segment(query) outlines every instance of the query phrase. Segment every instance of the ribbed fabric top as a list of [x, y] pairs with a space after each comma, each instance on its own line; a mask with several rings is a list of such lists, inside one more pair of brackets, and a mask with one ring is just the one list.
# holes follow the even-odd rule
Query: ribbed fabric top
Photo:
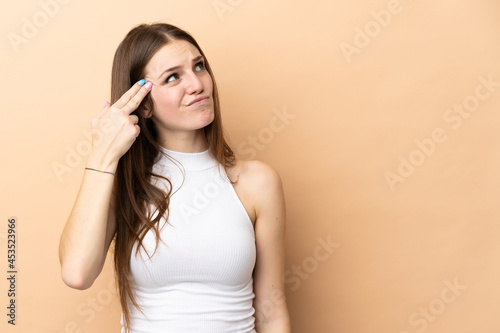
[[[130, 264], [136, 298], [145, 316], [131, 304], [131, 333], [183, 333], [187, 332], [212, 333], [254, 333], [253, 282], [252, 274], [256, 259], [255, 235], [251, 221], [221, 165], [220, 174], [216, 160], [210, 155], [209, 150], [197, 153], [181, 153], [162, 148], [162, 152], [176, 160], [161, 155], [153, 167], [154, 172], [167, 177], [172, 183], [174, 193], [170, 200], [168, 223], [162, 217], [160, 236], [161, 240], [155, 253], [155, 236], [153, 231], [147, 232], [143, 242], [147, 253], [141, 248], [137, 253], [134, 245]], [[154, 184], [167, 191], [169, 185], [166, 181], [155, 179]]]

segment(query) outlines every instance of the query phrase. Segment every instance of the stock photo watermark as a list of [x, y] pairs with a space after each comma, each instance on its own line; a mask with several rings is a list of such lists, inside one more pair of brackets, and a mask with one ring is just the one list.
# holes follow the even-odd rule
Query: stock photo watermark
[[213, 181], [204, 184], [202, 188], [194, 188], [190, 204], [186, 204], [182, 202], [179, 205], [179, 210], [185, 222], [190, 222], [193, 216], [199, 216], [203, 210], [207, 208], [212, 200], [218, 196], [224, 189], [223, 185], [220, 180], [217, 179], [218, 174], [209, 173]]
[[[102, 313], [117, 297], [114, 281], [112, 279], [106, 287], [100, 290], [92, 296], [89, 296], [76, 307], [75, 311], [79, 318], [87, 325], [94, 321], [99, 313]], [[83, 332], [81, 322], [74, 320], [72, 320], [65, 323], [64, 326], [58, 333], [79, 333]]]
[[26, 16], [21, 17], [21, 26], [18, 32], [7, 32], [7, 38], [15, 54], [19, 53], [22, 45], [26, 45], [39, 34], [42, 29], [47, 26], [51, 18], [55, 17], [59, 12], [62, 5], [68, 4], [71, 0], [40, 0], [38, 3], [39, 8], [30, 16], [26, 17]]
[[[385, 171], [384, 176], [385, 180], [391, 191], [395, 191], [398, 184], [404, 183], [407, 179], [415, 173], [418, 167], [422, 166], [438, 149], [440, 145], [448, 140], [448, 136], [445, 129], [441, 127], [437, 127], [432, 130], [428, 136], [422, 139], [418, 139], [414, 141], [414, 149], [405, 155], [399, 155], [396, 168], [392, 171]], [[470, 118], [472, 114], [478, 110], [482, 102], [490, 98], [500, 85], [500, 82], [494, 81], [493, 74], [486, 76], [478, 76], [479, 83], [476, 86], [473, 94], [467, 96], [460, 102], [454, 104], [443, 112], [442, 117], [445, 123], [454, 131], [458, 130], [462, 125], [464, 120]]]
[[[323, 262], [329, 259], [336, 248], [337, 249], [342, 245], [339, 243], [332, 242], [330, 234], [325, 239], [321, 237], [316, 237], [317, 244], [313, 251], [313, 255], [303, 259], [300, 265], [293, 264], [291, 268], [285, 271], [285, 286], [291, 284], [290, 291], [296, 291], [301, 286], [302, 281], [306, 280], [319, 268], [320, 262]], [[259, 320], [256, 324], [256, 327], [260, 327], [268, 323], [274, 312], [276, 305], [280, 305], [286, 302], [286, 296], [284, 292], [278, 289], [276, 289], [271, 292], [269, 299], [261, 300], [257, 300], [255, 303], [256, 313]]]
[[246, 159], [254, 159], [259, 151], [263, 151], [275, 138], [276, 134], [286, 129], [290, 124], [291, 120], [294, 120], [297, 116], [294, 114], [288, 112], [285, 106], [280, 110], [276, 108], [272, 109], [273, 116], [270, 118], [268, 126], [260, 129], [256, 135], [249, 136], [237, 146], [237, 152]]
[[[63, 176], [68, 173], [71, 173], [73, 170], [81, 165], [90, 152], [93, 144], [92, 134], [92, 130], [82, 130], [82, 134], [84, 138], [79, 141], [74, 147], [67, 145], [65, 148], [66, 152], [64, 161], [52, 161], [51, 166], [55, 175], [59, 182], [63, 182]], [[94, 144], [95, 145], [99, 144], [103, 134], [108, 133], [116, 126], [106, 119], [102, 119], [99, 123], [99, 127], [97, 131], [95, 131], [96, 136]]]
[[[409, 325], [415, 328], [418, 333], [424, 332], [429, 326], [429, 325], [437, 320], [439, 316], [443, 314], [448, 307], [457, 300], [459, 296], [461, 296], [463, 291], [467, 289], [467, 286], [463, 285], [458, 282], [458, 277], [455, 277], [453, 282], [447, 279], [443, 281], [444, 287], [441, 291], [438, 297], [434, 298], [423, 306], [420, 306], [418, 310], [411, 313], [408, 319]], [[399, 333], [410, 333], [406, 331], [402, 331]]]
[[363, 27], [356, 26], [353, 28], [354, 34], [352, 42], [342, 42], [338, 45], [347, 63], [351, 63], [353, 55], [359, 55], [363, 50], [369, 46], [374, 39], [380, 35], [383, 30], [389, 26], [393, 19], [393, 17], [402, 13], [404, 8], [399, 0], [391, 0], [387, 2], [386, 8], [370, 11], [371, 20], [365, 23]]
[[19, 257], [18, 254], [18, 248], [19, 244], [18, 239], [18, 219], [15, 217], [9, 217], [6, 222], [7, 222], [6, 245], [7, 268], [6, 272], [7, 288], [7, 293], [8, 299], [6, 309], [7, 323], [11, 325], [16, 325], [17, 316], [19, 304], [18, 303], [18, 266], [17, 261]]
[[286, 296], [280, 289], [275, 289], [271, 291], [270, 298], [262, 301], [256, 300], [254, 307], [256, 312], [255, 313], [256, 320], [255, 325], [256, 328], [264, 326], [270, 322], [269, 318], [273, 315], [276, 306], [283, 305], [286, 301]]
[[318, 268], [320, 263], [329, 259], [335, 249], [339, 248], [342, 244], [331, 242], [331, 236], [329, 235], [326, 240], [320, 237], [317, 238], [317, 246], [315, 247], [313, 256], [309, 256], [303, 259], [302, 263], [299, 265], [295, 264], [285, 271], [285, 284], [291, 284], [290, 290], [296, 291], [300, 286], [303, 281], [308, 279], [312, 273], [314, 273]]
[[218, 16], [221, 21], [224, 21], [226, 13], [230, 13], [234, 11], [243, 1], [244, 0], [216, 0], [212, 2], [213, 7]]
[[[268, 126], [260, 129], [256, 135], [251, 135], [245, 140], [238, 145], [236, 151], [246, 159], [254, 159], [259, 151], [263, 151], [275, 138], [278, 133], [283, 131], [290, 125], [291, 121], [296, 118], [296, 115], [288, 112], [286, 107], [282, 107], [281, 111], [275, 107], [272, 111], [273, 115], [270, 119]], [[91, 130], [84, 129], [82, 133], [83, 138], [73, 146], [67, 145], [65, 148], [66, 153], [63, 160], [53, 161], [51, 164], [52, 169], [58, 181], [62, 182], [66, 174], [72, 173], [74, 169], [82, 165], [83, 162], [90, 152], [92, 147], [92, 134]], [[103, 120], [99, 125], [99, 129], [96, 133], [97, 138], [94, 144], [97, 145], [101, 139], [102, 135], [111, 131], [114, 125]], [[196, 214], [197, 206], [203, 205], [203, 198], [200, 198], [200, 203], [192, 205], [194, 209], [187, 208], [184, 213], [188, 215]], [[210, 196], [210, 194], [204, 196]]]

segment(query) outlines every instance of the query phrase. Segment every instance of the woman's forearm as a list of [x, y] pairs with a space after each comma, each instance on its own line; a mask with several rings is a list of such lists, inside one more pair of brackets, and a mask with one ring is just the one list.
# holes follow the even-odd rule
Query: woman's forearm
[[279, 316], [275, 313], [272, 317], [258, 316], [256, 323], [256, 333], [291, 333], [291, 326], [289, 314], [287, 308], [284, 308], [279, 311]]
[[[105, 260], [110, 241], [115, 229], [113, 212], [109, 210], [114, 180], [114, 175], [89, 170], [85, 170], [80, 189], [74, 205], [61, 236], [59, 247], [59, 254], [62, 272], [62, 277], [65, 283], [72, 288], [83, 289], [90, 287], [101, 271]], [[100, 159], [90, 156], [85, 166], [112, 172], [116, 171], [116, 163], [103, 163]]]

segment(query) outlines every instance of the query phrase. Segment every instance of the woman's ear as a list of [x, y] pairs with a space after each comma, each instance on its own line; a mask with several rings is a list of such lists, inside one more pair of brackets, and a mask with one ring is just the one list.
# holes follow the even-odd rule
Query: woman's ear
[[151, 118], [153, 113], [152, 110], [151, 106], [150, 108], [151, 102], [150, 97], [146, 95], [145, 99], [142, 104], [143, 104], [141, 110], [141, 114], [143, 118]]
[[148, 109], [150, 108], [145, 107], [141, 112], [142, 112], [142, 117], [145, 118], [151, 118], [152, 114], [153, 114], [152, 110]]

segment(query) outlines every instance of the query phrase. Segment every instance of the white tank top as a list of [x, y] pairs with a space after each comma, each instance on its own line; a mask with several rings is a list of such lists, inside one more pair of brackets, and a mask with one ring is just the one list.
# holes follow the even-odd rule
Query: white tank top
[[[161, 240], [155, 253], [155, 238], [153, 230], [147, 233], [143, 242], [149, 254], [150, 259], [142, 247], [137, 252], [134, 245], [130, 264], [136, 298], [144, 314], [130, 303], [132, 333], [185, 333], [189, 332], [204, 333], [255, 333], [253, 300], [254, 296], [252, 275], [256, 259], [255, 234], [251, 220], [228, 179], [223, 167], [218, 169], [216, 160], [206, 151], [198, 153], [180, 153], [162, 148], [163, 152], [176, 159], [179, 164], [161, 155], [153, 167], [153, 172], [166, 176], [172, 183], [174, 193], [170, 199], [168, 223], [161, 219]], [[168, 189], [168, 183], [163, 180], [152, 180], [161, 189]]]

